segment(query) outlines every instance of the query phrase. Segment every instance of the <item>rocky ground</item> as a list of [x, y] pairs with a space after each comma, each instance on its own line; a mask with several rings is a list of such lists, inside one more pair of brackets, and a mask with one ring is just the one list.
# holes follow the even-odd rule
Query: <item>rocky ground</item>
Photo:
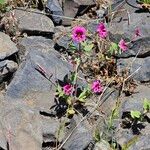
[[[44, 10], [34, 9], [26, 9], [23, 7], [15, 8], [10, 14], [5, 13], [1, 19], [0, 34], [0, 83], [1, 87], [0, 98], [0, 149], [5, 150], [46, 150], [51, 149], [74, 150], [111, 150], [110, 143], [116, 144], [115, 149], [125, 150], [125, 144], [129, 143], [126, 149], [133, 150], [146, 150], [150, 149], [150, 114], [147, 114], [147, 120], [143, 123], [131, 124], [123, 128], [124, 115], [133, 110], [137, 110], [142, 111], [143, 107], [143, 99], [146, 98], [150, 100], [150, 23], [150, 14], [146, 11], [140, 12], [138, 8], [132, 7], [122, 0], [114, 0], [112, 4], [112, 9], [114, 13], [113, 19], [108, 27], [113, 41], [117, 41], [120, 36], [124, 37], [125, 39], [132, 38], [132, 34], [136, 26], [140, 28], [142, 35], [131, 44], [127, 52], [116, 56], [117, 73], [121, 75], [121, 70], [128, 68], [130, 77], [134, 82], [135, 88], [133, 93], [126, 94], [122, 93], [119, 97], [121, 101], [119, 112], [119, 117], [115, 121], [115, 129], [107, 137], [108, 141], [102, 140], [96, 141], [93, 136], [93, 130], [98, 127], [98, 133], [105, 129], [105, 125], [103, 119], [111, 114], [111, 110], [116, 102], [119, 94], [119, 90], [111, 87], [106, 90], [103, 98], [104, 102], [100, 108], [100, 111], [96, 110], [89, 117], [85, 117], [75, 114], [71, 119], [67, 118], [61, 111], [63, 104], [55, 102], [55, 94], [56, 90], [53, 84], [38, 72], [37, 69], [40, 65], [51, 77], [52, 82], [59, 80], [63, 81], [66, 74], [73, 70], [72, 64], [67, 61], [68, 56], [65, 52], [69, 49], [68, 45], [71, 39], [67, 36], [71, 31], [71, 25], [74, 24], [74, 17], [84, 20], [86, 28], [93, 33], [97, 25], [97, 19], [104, 20], [106, 14], [108, 14], [107, 4], [103, 3], [103, 8], [96, 9], [96, 14], [92, 14], [94, 18], [88, 19], [87, 15], [92, 15], [87, 11], [96, 6], [95, 0], [75, 0], [62, 2], [57, 0], [48, 0], [46, 11], [48, 14], [53, 13], [53, 16], [45, 15]], [[78, 82], [83, 86], [87, 82], [82, 80]], [[92, 112], [93, 108], [88, 106], [86, 111]], [[120, 12], [117, 10], [120, 6], [124, 11]], [[132, 5], [136, 5], [134, 0], [131, 0]], [[84, 72], [81, 72], [81, 76], [84, 77]], [[90, 100], [92, 104], [93, 99]]]

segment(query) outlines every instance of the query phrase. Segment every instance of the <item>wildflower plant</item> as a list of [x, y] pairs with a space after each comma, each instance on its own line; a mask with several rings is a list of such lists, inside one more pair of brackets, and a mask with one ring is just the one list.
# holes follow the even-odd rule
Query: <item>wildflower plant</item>
[[[147, 122], [149, 123], [149, 119], [148, 114], [150, 111], [149, 112], [150, 108], [149, 110], [150, 106], [150, 100], [149, 100], [145, 98], [143, 104], [143, 111], [135, 110], [130, 110], [129, 112], [125, 112], [126, 114], [127, 115], [123, 115], [122, 120], [123, 118], [122, 123], [122, 127], [125, 128], [131, 128], [134, 134], [140, 134], [140, 130], [145, 127], [145, 124], [142, 123]], [[142, 128], [138, 128], [139, 124], [141, 127]]]
[[[68, 115], [72, 115], [77, 112], [76, 111], [76, 105], [80, 103], [83, 106], [89, 96], [93, 94], [101, 94], [103, 90], [103, 88], [102, 84], [100, 80], [95, 79], [94, 78], [92, 84], [82, 88], [80, 93], [78, 93], [78, 74], [79, 70], [84, 70], [83, 66], [85, 65], [85, 60], [83, 60], [84, 56], [88, 61], [90, 55], [94, 55], [94, 58], [98, 56], [99, 60], [99, 69], [104, 68], [109, 64], [111, 68], [112, 64], [114, 67], [114, 63], [111, 60], [111, 56], [113, 59], [113, 55], [120, 54], [124, 52], [128, 51], [128, 44], [131, 42], [127, 42], [123, 39], [119, 39], [121, 40], [117, 43], [110, 41], [109, 36], [109, 32], [106, 26], [103, 22], [100, 22], [97, 26], [97, 27], [94, 33], [90, 34], [90, 33], [85, 27], [81, 26], [75, 26], [72, 28], [71, 37], [70, 47], [69, 47], [72, 53], [72, 60], [74, 69], [71, 75], [69, 81], [71, 81], [67, 83], [66, 82], [64, 86], [60, 86], [58, 83], [57, 89], [57, 93], [56, 94], [59, 98], [63, 98], [68, 106], [67, 113]], [[134, 38], [140, 36], [140, 30], [136, 29], [134, 34], [135, 34]], [[104, 69], [105, 75], [107, 71], [108, 70]], [[99, 51], [97, 55], [97, 50]], [[92, 68], [94, 66], [91, 66], [91, 70]]]
[[[58, 83], [56, 90], [56, 96], [57, 96], [65, 101], [68, 107], [66, 111], [67, 115], [67, 116], [74, 115], [76, 112], [76, 107], [79, 103], [82, 107], [86, 103], [87, 97], [88, 99], [90, 95], [95, 94], [101, 94], [103, 89], [102, 85], [101, 85], [100, 81], [92, 81], [94, 82], [90, 85], [89, 86], [80, 88], [77, 83], [75, 77], [76, 79], [76, 74], [72, 73], [70, 80], [70, 83], [66, 83], [64, 86], [60, 86]], [[78, 94], [77, 90], [80, 89], [80, 91]]]
[[72, 31], [72, 40], [75, 42], [80, 43], [84, 41], [85, 41], [86, 37], [86, 29], [85, 28], [80, 26], [77, 26], [73, 28]]
[[99, 23], [97, 28], [97, 32], [100, 38], [102, 38], [102, 39], [107, 37], [108, 33], [108, 32], [104, 24], [105, 23]]

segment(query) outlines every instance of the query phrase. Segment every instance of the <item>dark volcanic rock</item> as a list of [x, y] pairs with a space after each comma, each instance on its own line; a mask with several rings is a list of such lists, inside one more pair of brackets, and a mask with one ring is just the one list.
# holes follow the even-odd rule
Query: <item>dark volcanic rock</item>
[[[133, 142], [131, 146], [130, 145], [129, 150], [143, 149], [150, 149], [149, 138], [150, 140], [150, 125], [148, 122], [144, 121], [138, 121], [137, 124], [133, 125], [133, 123], [131, 127], [129, 125], [125, 128], [121, 128], [123, 127], [120, 122], [120, 124], [116, 131], [115, 136], [114, 136], [118, 143], [122, 146], [127, 143], [132, 141]], [[135, 90], [134, 94], [131, 94], [133, 95], [127, 97], [123, 97], [122, 101], [122, 105], [120, 110], [121, 118], [123, 117], [123, 113], [124, 115], [132, 110], [133, 111], [138, 111], [143, 112], [143, 103], [145, 98], [149, 100], [150, 100], [150, 95], [149, 90], [150, 92], [150, 87], [148, 86], [142, 85], [138, 85], [138, 86]]]
[[[134, 8], [130, 6], [127, 4], [126, 4], [121, 8], [126, 10], [124, 12], [118, 11], [114, 16], [114, 18], [111, 23], [110, 30], [113, 34], [123, 34], [128, 38], [133, 38], [134, 32], [136, 28], [139, 28], [141, 31], [142, 37], [149, 37], [150, 33], [149, 27], [150, 25], [150, 16], [148, 12], [140, 12], [138, 8]], [[132, 3], [133, 4], [137, 2], [134, 0], [128, 2]], [[129, 23], [128, 21], [129, 18]], [[127, 12], [128, 10], [128, 14]]]
[[124, 102], [121, 109], [123, 113], [124, 112], [131, 111], [131, 110], [135, 110], [142, 111], [143, 110], [143, 106], [144, 98], [150, 99], [150, 95], [149, 90], [150, 92], [150, 87], [147, 87], [143, 85], [139, 85], [135, 91], [135, 94], [131, 95], [130, 97], [126, 97], [124, 98]]
[[[92, 132], [91, 132], [88, 124], [85, 120], [84, 122], [81, 122], [80, 125], [76, 128], [71, 136], [67, 141], [64, 146], [65, 149], [68, 150], [78, 150], [76, 149], [81, 150], [86, 149], [86, 148], [92, 140]], [[78, 116], [74, 116], [72, 120], [71, 118], [71, 124], [75, 125], [74, 126], [74, 128], [70, 128], [70, 133], [73, 130], [80, 121], [82, 119]]]
[[47, 2], [47, 6], [46, 7], [50, 10], [48, 11], [52, 12], [53, 16], [52, 14], [52, 18], [53, 18], [55, 23], [60, 24], [62, 20], [62, 19], [61, 15], [62, 17], [64, 13], [63, 12], [61, 5], [58, 0], [48, 0]]
[[52, 18], [53, 18], [55, 23], [57, 24], [70, 25], [72, 20], [73, 20], [74, 16], [75, 17], [83, 11], [87, 9], [87, 6], [92, 6], [96, 4], [94, 0], [71, 0], [73, 1], [67, 0], [63, 1], [57, 0], [48, 0], [47, 5], [48, 10], [52, 13]]
[[[9, 102], [5, 101], [1, 104], [0, 111], [1, 114], [0, 119], [0, 124], [1, 124], [3, 129], [4, 137], [1, 137], [0, 142], [2, 148], [5, 148], [7, 145], [7, 149], [11, 148], [17, 150], [21, 150], [19, 149], [26, 150], [24, 149], [33, 150], [39, 150], [41, 149], [42, 141], [42, 135], [41, 124], [40, 120], [39, 115], [34, 109], [30, 107], [25, 103], [20, 100], [19, 102], [15, 101], [16, 102]], [[8, 143], [8, 146], [5, 142], [5, 136]]]
[[49, 18], [43, 14], [42, 13], [41, 11], [34, 9], [26, 9], [28, 10], [20, 9], [15, 9], [14, 12], [15, 12], [15, 16], [18, 21], [18, 26], [19, 30], [23, 32], [27, 32], [34, 34], [39, 33], [52, 34], [54, 31], [54, 25], [50, 18]]
[[[26, 100], [31, 99], [37, 103], [37, 105], [41, 106], [40, 108], [41, 110], [45, 106], [47, 109], [51, 107], [50, 104], [54, 102], [54, 95], [55, 89], [52, 83], [48, 81], [45, 77], [38, 72], [35, 68], [38, 68], [38, 66], [41, 66], [45, 71], [49, 77], [52, 75], [51, 79], [54, 83], [57, 79], [62, 80], [63, 80], [64, 76], [71, 70], [71, 66], [65, 62], [63, 62], [60, 58], [60, 57], [59, 53], [58, 53], [52, 49], [53, 45], [53, 42], [49, 40], [39, 37], [39, 38], [34, 37], [28, 38], [23, 40], [20, 44], [22, 43], [22, 44], [25, 48], [27, 50], [25, 59], [26, 59], [20, 66], [17, 72], [16, 73], [14, 78], [9, 86], [6, 94], [8, 99], [12, 100], [21, 98]], [[41, 98], [45, 100], [41, 102]]]
[[138, 81], [145, 82], [150, 81], [150, 66], [149, 68], [150, 61], [150, 57], [142, 58], [138, 58], [130, 57], [132, 58], [122, 59], [118, 59], [117, 62], [117, 69], [118, 73], [121, 73], [123, 70], [128, 69], [129, 69], [131, 75], [133, 73], [135, 74], [131, 77], [134, 79]]

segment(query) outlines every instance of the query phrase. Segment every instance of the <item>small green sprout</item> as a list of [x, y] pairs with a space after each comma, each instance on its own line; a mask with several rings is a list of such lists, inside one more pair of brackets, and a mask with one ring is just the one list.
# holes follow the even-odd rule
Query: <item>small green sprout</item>
[[89, 52], [93, 49], [94, 45], [92, 42], [82, 42], [81, 45], [83, 46], [83, 50], [86, 52]]
[[141, 112], [139, 111], [132, 111], [131, 109], [130, 114], [133, 119], [139, 119], [141, 116]]
[[143, 106], [144, 112], [146, 112], [150, 111], [150, 100], [149, 100], [145, 98], [144, 101]]

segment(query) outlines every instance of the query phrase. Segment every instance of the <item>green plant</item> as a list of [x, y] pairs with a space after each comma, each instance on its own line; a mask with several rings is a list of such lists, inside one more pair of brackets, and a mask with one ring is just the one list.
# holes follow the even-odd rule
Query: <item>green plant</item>
[[132, 111], [131, 109], [130, 114], [133, 119], [139, 119], [141, 116], [141, 112], [139, 111]]
[[108, 130], [110, 130], [114, 129], [114, 125], [113, 127], [114, 123], [113, 125], [115, 118], [116, 120], [119, 116], [119, 113], [120, 103], [119, 99], [118, 99], [114, 108], [112, 109], [111, 114], [108, 121]]
[[150, 0], [137, 0], [137, 2], [146, 4], [150, 4]]
[[148, 111], [149, 113], [150, 107], [150, 100], [149, 100], [145, 98], [143, 104], [143, 112], [141, 113], [140, 111], [134, 110], [136, 111], [131, 110], [130, 113], [130, 114], [132, 118], [133, 119], [137, 119], [142, 120], [146, 114]]
[[144, 101], [143, 105], [144, 113], [149, 112], [150, 110], [150, 100], [149, 100], [145, 98]]
[[0, 0], [0, 12], [5, 12], [7, 8], [6, 3], [6, 1], [4, 0]]
[[6, 1], [4, 0], [0, 0], [0, 5], [2, 5], [6, 3]]
[[89, 97], [91, 93], [89, 88], [87, 87], [83, 87], [83, 89], [81, 89], [81, 91], [79, 95], [77, 93], [78, 86], [77, 85], [77, 76], [78, 72], [75, 72], [71, 74], [70, 83], [68, 83], [64, 86], [63, 87], [58, 84], [57, 83], [56, 93], [56, 97], [57, 95], [59, 99], [63, 99], [66, 102], [67, 108], [66, 112], [67, 116], [73, 115], [77, 112], [76, 111], [75, 107], [79, 104], [80, 104], [80, 106], [84, 105], [84, 102], [85, 104], [87, 98]]
[[122, 150], [128, 150], [130, 147], [131, 146], [137, 142], [139, 138], [139, 135], [137, 135], [135, 136], [128, 141], [124, 144], [122, 146]]

